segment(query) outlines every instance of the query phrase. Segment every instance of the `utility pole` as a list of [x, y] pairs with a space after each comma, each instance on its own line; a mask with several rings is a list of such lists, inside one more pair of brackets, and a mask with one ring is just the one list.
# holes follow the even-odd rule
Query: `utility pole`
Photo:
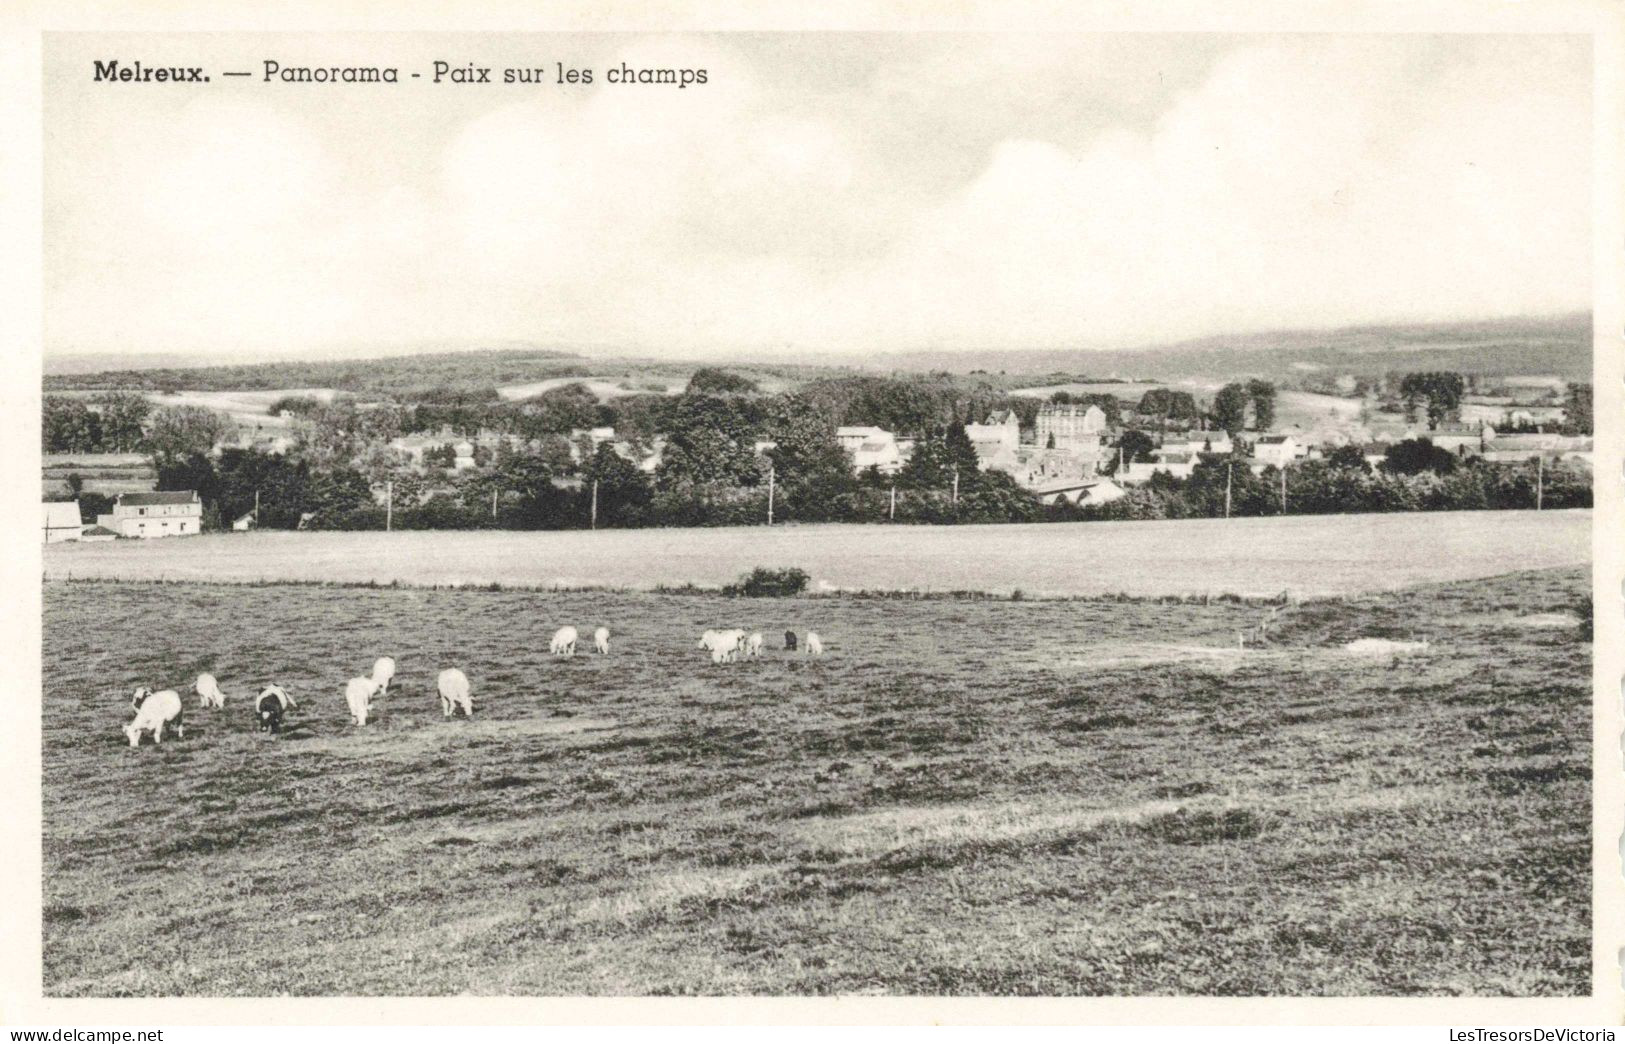
[[260, 490], [256, 487], [255, 494], [254, 519], [254, 525], [259, 525], [260, 501]]
[[896, 486], [894, 481], [891, 486], [890, 493], [889, 521], [895, 521], [896, 497]]
[[596, 521], [598, 510], [598, 496], [599, 480], [595, 478], [592, 485], [590, 516], [590, 529], [596, 530]]
[[1232, 484], [1233, 462], [1227, 461], [1227, 474], [1225, 492], [1225, 519], [1231, 518], [1232, 496]]
[[776, 475], [774, 466], [770, 461], [767, 513], [767, 526], [773, 525], [773, 513], [775, 493], [775, 481]]
[[491, 515], [494, 520], [497, 516], [498, 491], [493, 488], [492, 495]]
[[959, 469], [956, 463], [953, 467], [952, 504], [956, 509], [959, 489]]
[[[392, 489], [393, 485], [392, 480], [386, 480], [386, 532], [392, 531]], [[258, 493], [256, 490], [256, 521], [257, 523], [258, 501]]]

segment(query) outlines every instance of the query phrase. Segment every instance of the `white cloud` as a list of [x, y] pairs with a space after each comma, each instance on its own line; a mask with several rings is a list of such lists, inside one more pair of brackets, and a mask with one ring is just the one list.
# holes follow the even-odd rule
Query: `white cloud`
[[[1280, 38], [1239, 44], [1142, 119], [1079, 111], [1075, 131], [1054, 118], [1055, 94], [1042, 121], [1011, 118], [1018, 91], [987, 98], [980, 145], [939, 140], [930, 125], [887, 126], [884, 103], [852, 91], [824, 96], [740, 43], [635, 41], [614, 52], [631, 66], [707, 66], [705, 89], [608, 85], [491, 104], [460, 118], [413, 126], [413, 144], [439, 154], [416, 172], [366, 160], [378, 143], [335, 133], [310, 93], [251, 103], [190, 105], [181, 118], [113, 119], [93, 112], [59, 143], [48, 263], [50, 342], [58, 350], [305, 349], [325, 344], [521, 339], [619, 345], [629, 350], [677, 353], [781, 346], [870, 353], [889, 348], [1103, 346], [1260, 328], [1554, 311], [1583, 307], [1589, 298], [1589, 83], [1583, 47], [1522, 38]], [[976, 76], [922, 81], [918, 70], [954, 67], [940, 56], [879, 64], [882, 99], [909, 87], [907, 114], [953, 109], [956, 127], [976, 126]], [[1119, 113], [1136, 84], [1132, 47], [1099, 72]], [[1033, 59], [1046, 78], [1091, 73], [1050, 40]], [[935, 157], [966, 172], [938, 185], [919, 171]], [[995, 49], [1000, 82], [1021, 66], [1007, 39]], [[974, 60], [974, 49], [954, 41], [953, 61]], [[1075, 45], [1098, 58], [1103, 47], [1091, 37]]]

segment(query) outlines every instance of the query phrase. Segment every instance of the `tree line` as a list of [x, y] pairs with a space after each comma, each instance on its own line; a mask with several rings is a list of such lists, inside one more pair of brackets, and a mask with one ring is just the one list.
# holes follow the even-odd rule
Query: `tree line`
[[1394, 444], [1381, 465], [1373, 468], [1356, 446], [1340, 447], [1323, 458], [1299, 462], [1282, 471], [1271, 465], [1256, 474], [1238, 458], [1204, 457], [1184, 479], [1158, 471], [1146, 484], [1128, 490], [1121, 499], [1102, 505], [1077, 509], [1070, 513], [1084, 520], [1132, 520], [1207, 517], [1273, 515], [1533, 509], [1538, 505], [1547, 509], [1592, 507], [1592, 480], [1588, 470], [1526, 462], [1511, 464], [1486, 461], [1476, 457], [1459, 458], [1422, 438]]
[[[1207, 457], [1187, 480], [1161, 474], [1116, 503], [1087, 509], [1041, 505], [1007, 473], [981, 469], [964, 424], [1010, 408], [1030, 427], [1043, 403], [978, 379], [847, 376], [819, 379], [786, 393], [766, 393], [750, 378], [719, 370], [700, 370], [679, 396], [628, 394], [602, 403], [583, 385], [567, 385], [513, 404], [478, 391], [448, 389], [426, 402], [372, 404], [290, 395], [273, 407], [295, 419], [296, 445], [286, 456], [242, 448], [211, 452], [232, 425], [218, 413], [195, 406], [152, 407], [141, 395], [114, 392], [94, 400], [48, 395], [43, 439], [51, 452], [117, 448], [151, 453], [162, 489], [197, 489], [205, 504], [208, 527], [226, 526], [260, 504], [259, 525], [275, 528], [554, 528], [750, 524], [766, 521], [770, 500], [775, 521], [966, 523], [1223, 514], [1215, 468], [1228, 474], [1232, 514], [1277, 513], [1279, 474]], [[1457, 459], [1428, 442], [1393, 446], [1383, 467], [1373, 471], [1353, 447], [1292, 467], [1288, 476], [1288, 513], [1534, 507], [1527, 469]], [[1274, 386], [1253, 380], [1221, 389], [1222, 408], [1206, 415], [1189, 393], [1153, 388], [1134, 407], [1141, 424], [1211, 418], [1243, 426], [1273, 422]], [[465, 434], [506, 429], [524, 441], [477, 448], [475, 470], [424, 474], [386, 447], [397, 434], [450, 427]], [[838, 426], [864, 422], [920, 437], [899, 475], [855, 474], [835, 435]], [[612, 425], [640, 460], [657, 433], [665, 440], [659, 464], [647, 473], [611, 444], [568, 439], [569, 431]], [[1561, 468], [1547, 474], [1547, 508], [1590, 504], [1590, 478]], [[1124, 462], [1153, 460], [1153, 438], [1132, 428], [1119, 439]], [[1114, 397], [1066, 397], [1083, 402], [1119, 407]], [[450, 467], [442, 449], [429, 463]]]

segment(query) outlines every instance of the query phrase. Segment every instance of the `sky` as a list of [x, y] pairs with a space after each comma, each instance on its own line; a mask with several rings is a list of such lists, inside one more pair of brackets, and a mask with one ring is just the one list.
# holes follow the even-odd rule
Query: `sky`
[[[666, 357], [785, 358], [799, 352], [872, 361], [894, 351], [1136, 347], [1217, 333], [1582, 311], [1591, 301], [1591, 84], [1589, 40], [1564, 36], [784, 33], [681, 35], [52, 35], [47, 39], [45, 174], [46, 351], [269, 356], [523, 344]], [[263, 83], [266, 59], [288, 66], [397, 66], [400, 85]], [[208, 85], [93, 83], [93, 60], [204, 66]], [[545, 84], [429, 84], [433, 62], [547, 70]], [[618, 66], [707, 70], [705, 85], [608, 84], [604, 74]], [[558, 85], [553, 63], [595, 70], [592, 85]]]

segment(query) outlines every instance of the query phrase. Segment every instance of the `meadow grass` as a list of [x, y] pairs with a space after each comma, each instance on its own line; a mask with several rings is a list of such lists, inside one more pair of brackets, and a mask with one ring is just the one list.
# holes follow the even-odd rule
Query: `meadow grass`
[[[631, 593], [47, 583], [44, 624], [44, 978], [47, 995], [610, 994], [1026, 994], [1575, 995], [1590, 992], [1590, 644], [1558, 618], [1589, 597], [1587, 573], [1568, 568], [1287, 607], [1261, 647], [1235, 648], [1262, 610], [1238, 603], [746, 599]], [[120, 731], [135, 684], [179, 688], [187, 697], [187, 738], [132, 750]], [[341, 687], [383, 653], [399, 661], [398, 679], [365, 730], [347, 724]], [[762, 661], [717, 666], [692, 645], [701, 629], [728, 624], [763, 630], [771, 652]], [[280, 681], [301, 703], [283, 737], [255, 733], [248, 705], [259, 684]], [[563, 622], [589, 631], [610, 626], [612, 655], [550, 658], [546, 638]], [[436, 671], [454, 664], [472, 679], [476, 716], [444, 721], [433, 688]], [[1361, 637], [1407, 640], [1426, 634], [1427, 652], [1390, 658], [1352, 657], [1341, 647]], [[217, 673], [229, 698], [223, 711], [199, 711], [188, 687], [199, 670]], [[829, 649], [820, 661], [782, 651], [782, 631], [812, 627]]]
[[1327, 597], [1502, 574], [1516, 570], [1586, 565], [1591, 559], [1591, 510], [1432, 512], [1044, 524], [943, 526], [834, 524], [624, 530], [215, 533], [175, 540], [63, 542], [43, 548], [46, 579], [175, 580], [208, 583], [300, 580], [472, 587], [490, 584], [533, 589], [722, 587], [757, 566], [801, 568], [811, 575], [810, 593], [851, 591], [979, 592], [1007, 596], [1020, 589], [1024, 597], [1214, 595]]

